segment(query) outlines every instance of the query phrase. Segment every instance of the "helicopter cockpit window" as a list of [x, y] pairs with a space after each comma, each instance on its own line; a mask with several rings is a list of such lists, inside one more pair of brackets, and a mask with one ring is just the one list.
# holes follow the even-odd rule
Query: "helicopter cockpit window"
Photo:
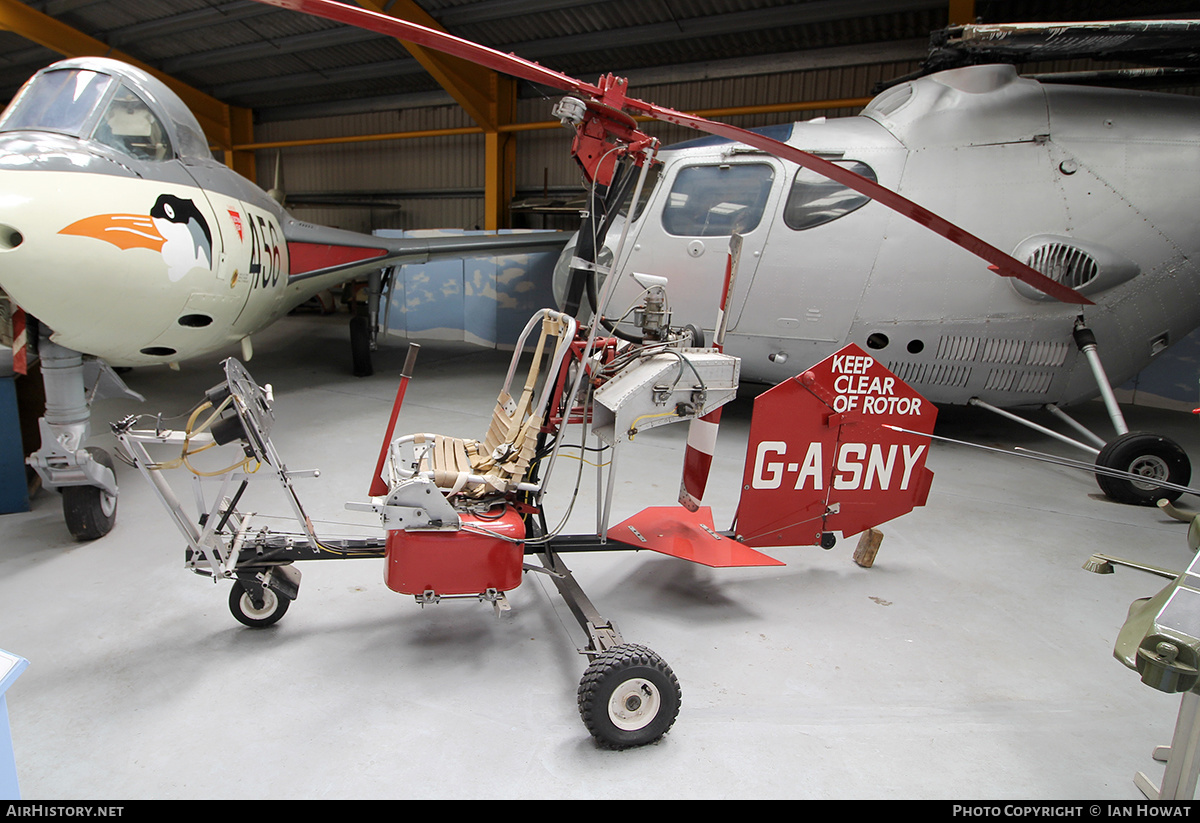
[[166, 131], [161, 122], [143, 99], [126, 86], [122, 86], [113, 97], [98, 123], [92, 136], [95, 140], [141, 160], [159, 161], [170, 157], [171, 153]]
[[[808, 169], [801, 168], [797, 173], [784, 208], [784, 222], [790, 228], [799, 231], [819, 226], [837, 219], [871, 202], [869, 198], [845, 186]], [[836, 164], [876, 183], [875, 171], [860, 161], [835, 161]]]
[[110, 76], [87, 70], [56, 70], [38, 75], [25, 86], [0, 119], [0, 131], [34, 130], [59, 132], [79, 137], [96, 106], [114, 81]]
[[774, 178], [773, 166], [765, 164], [722, 164], [682, 168], [676, 176], [663, 211], [663, 226], [669, 234], [677, 236], [726, 236], [735, 233], [748, 233], [759, 225]]

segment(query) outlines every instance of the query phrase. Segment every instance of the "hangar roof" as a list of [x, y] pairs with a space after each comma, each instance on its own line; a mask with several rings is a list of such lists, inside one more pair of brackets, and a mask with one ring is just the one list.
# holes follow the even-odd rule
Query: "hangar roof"
[[[843, 63], [868, 62], [879, 53], [921, 57], [928, 51], [931, 35], [966, 15], [987, 23], [1116, 19], [1128, 11], [1129, 3], [1114, 0], [603, 0], [379, 0], [374, 5], [400, 17], [414, 9], [454, 35], [530, 59], [586, 81], [608, 72], [662, 82], [686, 66], [693, 74], [717, 63], [768, 62], [824, 53]], [[394, 38], [246, 0], [0, 0], [0, 63], [0, 100], [7, 100], [34, 71], [68, 54], [107, 52], [132, 57], [227, 105], [253, 110], [258, 119], [293, 119], [323, 114], [448, 100], [437, 83]], [[1140, 0], [1136, 11], [1141, 18], [1200, 18], [1200, 4], [1165, 0]]]

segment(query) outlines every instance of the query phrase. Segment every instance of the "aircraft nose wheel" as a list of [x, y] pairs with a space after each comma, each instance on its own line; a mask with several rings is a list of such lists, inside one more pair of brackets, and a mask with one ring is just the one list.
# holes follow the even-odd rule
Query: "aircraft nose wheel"
[[596, 656], [585, 672], [578, 689], [578, 704], [584, 724], [595, 739], [605, 748], [622, 749], [649, 744], [661, 738], [672, 726], [678, 714], [681, 701], [681, 690], [673, 671], [657, 654], [644, 646], [625, 643]]
[[232, 586], [229, 598], [229, 607], [232, 614], [238, 621], [252, 628], [263, 628], [274, 624], [284, 616], [291, 601], [287, 598], [279, 595], [269, 587], [262, 587], [261, 605], [256, 605], [248, 589], [239, 581], [235, 581]]
[[[117, 496], [93, 485], [63, 486], [61, 493], [64, 519], [70, 533], [79, 541], [95, 540], [109, 533], [115, 524], [117, 505]], [[112, 457], [104, 450], [88, 446], [87, 451], [96, 462], [111, 470], [114, 466]]]
[[[1184, 450], [1175, 442], [1165, 437], [1145, 432], [1131, 432], [1113, 439], [1101, 450], [1095, 461], [1096, 467], [1107, 468], [1142, 476], [1150, 480], [1163, 481], [1185, 486], [1190, 480], [1190, 462]], [[1164, 489], [1150, 482], [1144, 482], [1129, 478], [1109, 476], [1097, 473], [1096, 478], [1101, 489], [1109, 498], [1122, 503], [1151, 506], [1162, 498], [1174, 502], [1183, 493], [1177, 490]]]

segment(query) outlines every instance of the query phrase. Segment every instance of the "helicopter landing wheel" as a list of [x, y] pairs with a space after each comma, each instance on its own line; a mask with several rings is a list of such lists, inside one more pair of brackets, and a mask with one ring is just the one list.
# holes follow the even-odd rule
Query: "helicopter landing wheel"
[[681, 692], [677, 679], [668, 665], [654, 652], [643, 646], [625, 643], [597, 656], [589, 665], [580, 683], [578, 694], [578, 704], [584, 725], [601, 746], [612, 749], [624, 749], [653, 743], [665, 735], [676, 719], [681, 704]]
[[239, 581], [235, 581], [232, 586], [229, 598], [229, 607], [232, 614], [238, 621], [252, 628], [263, 628], [274, 624], [284, 616], [291, 601], [268, 587], [262, 587], [262, 599], [261, 606], [256, 606], [248, 589]]
[[[1129, 432], [1109, 442], [1100, 452], [1095, 461], [1096, 466], [1143, 476], [1149, 481], [1162, 481], [1185, 486], [1190, 480], [1190, 461], [1183, 449], [1175, 442], [1162, 436], [1144, 432]], [[1154, 506], [1160, 498], [1173, 502], [1183, 493], [1179, 490], [1165, 489], [1152, 483], [1128, 478], [1109, 476], [1097, 473], [1096, 478], [1102, 491], [1114, 501], [1135, 505]]]
[[[117, 495], [93, 485], [64, 486], [61, 491], [64, 519], [70, 533], [79, 541], [95, 540], [109, 533], [115, 524], [117, 507]], [[111, 470], [115, 467], [111, 456], [104, 450], [88, 446], [87, 451], [96, 462]]]

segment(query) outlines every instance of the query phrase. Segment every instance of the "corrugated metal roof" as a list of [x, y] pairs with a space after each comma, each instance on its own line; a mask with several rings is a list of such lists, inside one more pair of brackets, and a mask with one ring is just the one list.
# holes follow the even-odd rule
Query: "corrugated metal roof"
[[[526, 0], [419, 0], [417, 4], [455, 35], [522, 56], [587, 81], [610, 71], [621, 74], [767, 57], [793, 57], [837, 48], [841, 59], [853, 62], [855, 49], [902, 42], [927, 42], [931, 31], [947, 26], [950, 0]], [[245, 0], [49, 0], [26, 3], [30, 8], [155, 67], [227, 103], [256, 110], [265, 119], [274, 111], [296, 117], [310, 107], [335, 102], [344, 110], [371, 109], [381, 97], [394, 106], [404, 96], [438, 91], [438, 84], [391, 38]], [[976, 13], [984, 22], [1113, 19], [1128, 13], [1130, 3], [1104, 0], [976, 0]], [[7, 100], [28, 76], [60, 55], [13, 33], [0, 31], [0, 100]], [[1169, 0], [1139, 0], [1137, 16], [1197, 17], [1200, 5]]]

